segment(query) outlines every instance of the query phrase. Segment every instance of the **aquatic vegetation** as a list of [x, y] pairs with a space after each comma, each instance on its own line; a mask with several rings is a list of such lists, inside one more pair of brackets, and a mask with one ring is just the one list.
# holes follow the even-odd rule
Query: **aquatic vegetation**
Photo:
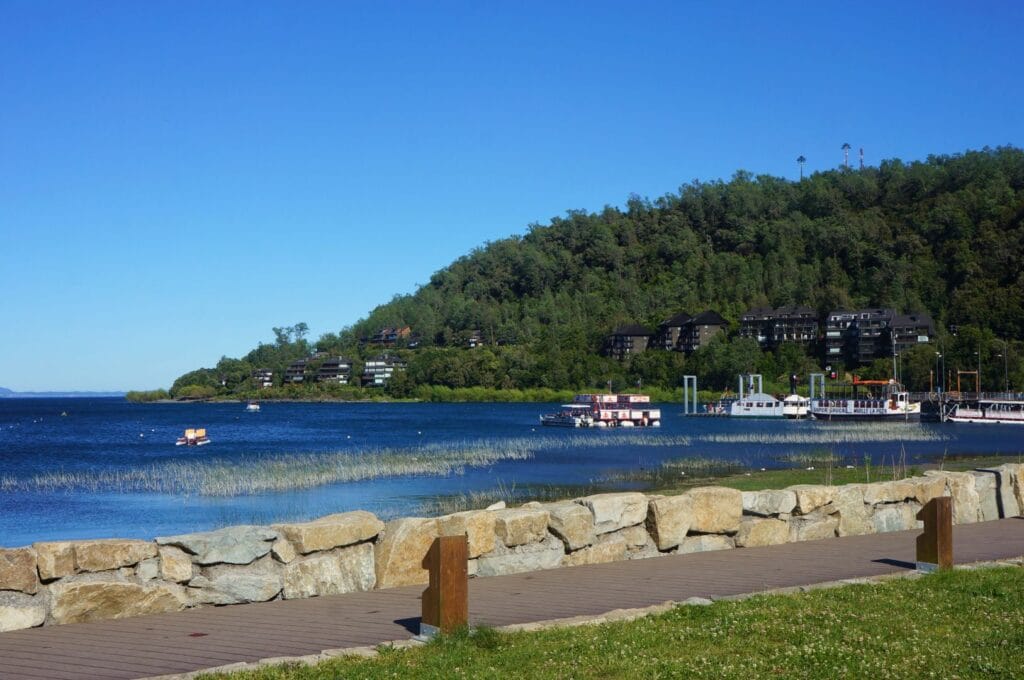
[[766, 431], [703, 435], [697, 439], [702, 442], [717, 443], [784, 444], [819, 444], [911, 441], [924, 442], [949, 440], [950, 436], [927, 428], [919, 424], [895, 423], [850, 423], [846, 424], [830, 424], [807, 431], [773, 432]]
[[539, 451], [560, 449], [629, 446], [687, 446], [690, 438], [682, 436], [659, 436], [648, 433], [618, 432], [586, 436], [546, 436], [500, 439], [484, 439], [446, 444], [432, 443], [413, 448], [352, 450], [323, 453], [303, 453], [263, 456], [241, 461], [213, 459], [167, 462], [128, 468], [113, 468], [90, 471], [57, 471], [21, 477], [0, 477], [0, 491], [65, 491], [148, 492], [221, 496], [234, 496], [317, 487], [330, 484], [410, 476], [445, 476], [462, 474], [467, 467], [485, 467], [501, 461], [530, 459]]

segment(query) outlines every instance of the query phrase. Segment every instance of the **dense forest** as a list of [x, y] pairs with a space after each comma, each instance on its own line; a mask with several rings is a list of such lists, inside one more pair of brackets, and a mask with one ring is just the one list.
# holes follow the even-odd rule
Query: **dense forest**
[[[484, 245], [436, 273], [414, 293], [395, 297], [352, 326], [310, 342], [305, 324], [275, 329], [275, 342], [262, 344], [241, 359], [224, 358], [215, 368], [196, 370], [177, 379], [169, 392], [174, 397], [253, 394], [252, 369], [273, 368], [278, 381], [287, 362], [318, 350], [362, 361], [383, 351], [366, 340], [385, 327], [411, 327], [417, 348], [391, 348], [409, 366], [385, 388], [389, 396], [430, 398], [439, 391], [470, 387], [489, 390], [590, 389], [607, 386], [675, 389], [684, 373], [698, 375], [702, 387], [721, 389], [734, 384], [736, 373], [754, 370], [776, 385], [792, 371], [804, 375], [822, 364], [818, 347], [786, 346], [764, 353], [753, 340], [738, 337], [738, 317], [750, 307], [807, 304], [824, 316], [832, 309], [877, 306], [932, 314], [938, 328], [935, 343], [906, 352], [899, 369], [912, 388], [925, 389], [939, 349], [948, 369], [982, 367], [985, 386], [1024, 385], [1024, 202], [1024, 150], [1002, 147], [906, 163], [893, 159], [871, 168], [822, 171], [797, 181], [739, 171], [728, 181], [695, 181], [653, 201], [632, 195], [623, 209], [608, 206], [596, 214], [573, 210], [545, 225], [531, 224], [526, 233]], [[731, 330], [691, 355], [649, 350], [621, 363], [602, 356], [601, 349], [608, 332], [624, 323], [640, 323], [652, 328], [679, 311], [694, 313], [713, 308], [733, 324]], [[271, 390], [282, 397], [322, 393], [359, 399], [361, 389], [321, 385]], [[863, 374], [890, 372], [891, 361], [856, 369]], [[467, 340], [477, 330], [483, 345], [469, 350]]]

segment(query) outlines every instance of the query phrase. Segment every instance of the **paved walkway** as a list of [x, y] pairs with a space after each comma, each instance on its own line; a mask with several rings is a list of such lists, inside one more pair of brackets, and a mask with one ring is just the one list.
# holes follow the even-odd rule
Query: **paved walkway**
[[[420, 586], [335, 596], [195, 610], [121, 620], [48, 627], [0, 634], [0, 680], [70, 679], [126, 679], [177, 673], [273, 657], [310, 655], [325, 650], [369, 645], [409, 638], [418, 628]], [[912, 531], [631, 561], [470, 580], [470, 622], [495, 626], [605, 613], [614, 609], [643, 607], [695, 597], [716, 597], [904, 571], [913, 567], [916, 531]], [[954, 554], [958, 564], [1024, 556], [1024, 519], [1017, 518], [954, 527]]]

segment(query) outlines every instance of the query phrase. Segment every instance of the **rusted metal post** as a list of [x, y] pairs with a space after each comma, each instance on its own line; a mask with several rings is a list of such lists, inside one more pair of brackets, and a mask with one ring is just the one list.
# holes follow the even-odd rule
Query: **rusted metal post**
[[952, 540], [952, 499], [948, 497], [940, 497], [929, 500], [917, 514], [916, 518], [924, 522], [924, 532], [916, 538], [916, 570], [927, 572], [950, 569], [953, 565]]
[[429, 583], [422, 595], [422, 612], [420, 628], [420, 638], [430, 638], [439, 633], [447, 633], [468, 624], [468, 537], [464, 534], [459, 536], [447, 536], [436, 538], [422, 564], [429, 572]]

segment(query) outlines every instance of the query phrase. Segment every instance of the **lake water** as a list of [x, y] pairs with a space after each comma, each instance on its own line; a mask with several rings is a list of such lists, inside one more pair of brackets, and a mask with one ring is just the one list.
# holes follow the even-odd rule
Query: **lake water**
[[[146, 538], [233, 525], [304, 519], [355, 509], [367, 509], [384, 518], [432, 513], [431, 500], [480, 492], [521, 496], [566, 487], [565, 493], [637, 488], [650, 484], [629, 477], [679, 459], [718, 459], [756, 468], [804, 465], [795, 455], [830, 451], [847, 463], [861, 465], [868, 456], [877, 468], [905, 455], [908, 465], [954, 454], [1018, 454], [1024, 451], [1024, 427], [928, 423], [842, 425], [808, 421], [685, 418], [679, 404], [662, 404], [663, 427], [643, 430], [569, 430], [539, 427], [538, 414], [554, 410], [554, 404], [470, 404], [264, 403], [259, 413], [246, 413], [242, 403], [133, 405], [121, 399], [0, 399], [0, 546], [16, 546], [40, 540], [112, 537]], [[206, 427], [213, 443], [202, 447], [175, 447], [174, 442], [186, 427]]]

